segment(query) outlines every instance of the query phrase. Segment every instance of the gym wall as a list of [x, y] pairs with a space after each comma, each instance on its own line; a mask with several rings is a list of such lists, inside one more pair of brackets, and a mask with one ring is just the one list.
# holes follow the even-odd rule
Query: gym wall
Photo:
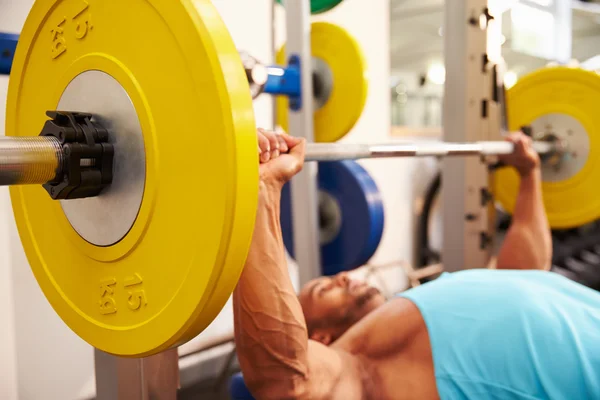
[[[7, 188], [0, 188], [0, 335], [0, 398], [4, 400], [17, 400], [43, 399], [47, 400], [82, 399], [92, 398], [95, 394], [93, 349], [68, 329], [52, 309], [42, 294], [27, 263], [16, 229]], [[390, 140], [389, 61], [389, 5], [387, 1], [347, 0], [332, 11], [312, 18], [316, 20], [327, 20], [345, 27], [360, 42], [369, 66], [369, 95], [363, 115], [354, 129], [343, 142], [386, 142]], [[415, 198], [422, 194], [435, 165], [433, 160], [413, 159], [360, 161], [375, 179], [383, 196], [386, 216], [383, 240], [371, 263], [380, 264], [403, 260], [412, 262]], [[213, 0], [226, 23], [238, 47], [267, 62], [272, 60], [271, 0]], [[19, 33], [34, 0], [0, 0], [0, 31]], [[230, 332], [232, 328], [232, 310], [229, 302], [219, 316], [200, 337], [186, 345], [192, 347], [195, 343]], [[258, 126], [272, 127], [272, 99], [265, 95], [254, 101]], [[0, 134], [4, 131], [5, 107], [8, 78], [0, 75]], [[285, 12], [278, 6], [276, 14], [276, 35], [278, 46], [285, 41]], [[398, 269], [385, 278], [402, 289], [406, 284], [406, 279]], [[217, 351], [197, 357], [194, 362], [218, 355]], [[297, 268], [290, 261], [290, 271], [297, 284]], [[215, 374], [220, 366], [214, 366]]]
[[[0, 398], [8, 400], [51, 399], [72, 399], [81, 398], [80, 394], [86, 382], [93, 378], [93, 350], [73, 333], [60, 319], [44, 297], [29, 267], [17, 232], [7, 188], [0, 189], [0, 315]], [[19, 33], [33, 3], [33, 0], [0, 0], [0, 29], [4, 32]], [[4, 133], [6, 98], [9, 78], [3, 74], [0, 78], [0, 132]]]

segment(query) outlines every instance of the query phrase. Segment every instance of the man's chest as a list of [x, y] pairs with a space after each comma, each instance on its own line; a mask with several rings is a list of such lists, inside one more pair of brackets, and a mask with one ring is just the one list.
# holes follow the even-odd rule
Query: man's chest
[[367, 361], [361, 377], [365, 395], [363, 400], [395, 400], [416, 399], [421, 400], [438, 399], [439, 397], [436, 385], [433, 363], [428, 343], [427, 348], [423, 349], [419, 345], [409, 346], [413, 349], [406, 349], [396, 354], [390, 354], [389, 356]]

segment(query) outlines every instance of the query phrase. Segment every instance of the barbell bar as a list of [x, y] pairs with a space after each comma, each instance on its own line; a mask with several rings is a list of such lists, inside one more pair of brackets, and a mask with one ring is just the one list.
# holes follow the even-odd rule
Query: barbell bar
[[24, 137], [20, 138], [12, 137], [0, 137], [0, 185], [4, 186], [34, 184], [42, 184], [54, 180], [57, 174], [61, 171], [62, 167], [64, 154], [61, 146], [58, 140], [54, 138], [42, 137]]
[[[370, 145], [370, 144], [308, 143], [306, 148], [305, 161], [335, 161], [353, 159], [437, 156], [435, 157], [458, 156], [469, 156], [474, 155], [487, 156], [509, 154], [514, 151], [514, 146], [511, 142], [493, 141], [484, 141], [471, 143], [426, 142]], [[33, 137], [27, 138], [1, 137], [0, 142], [0, 186], [31, 184], [42, 184], [55, 180], [62, 172], [64, 162], [67, 158], [58, 140], [53, 137]], [[537, 141], [533, 143], [533, 147], [540, 155], [563, 152], [561, 146], [549, 142]], [[89, 158], [79, 160], [82, 167], [93, 166], [94, 159]]]
[[[442, 142], [423, 142], [379, 144], [352, 144], [330, 143], [307, 143], [305, 161], [336, 161], [350, 159], [385, 158], [408, 157], [424, 157], [433, 156], [438, 157], [461, 156], [489, 156], [510, 154], [514, 152], [514, 146], [511, 142], [497, 141], [482, 141], [470, 143]], [[540, 155], [559, 154], [563, 153], [564, 144], [560, 142], [554, 142], [534, 141], [532, 146]]]

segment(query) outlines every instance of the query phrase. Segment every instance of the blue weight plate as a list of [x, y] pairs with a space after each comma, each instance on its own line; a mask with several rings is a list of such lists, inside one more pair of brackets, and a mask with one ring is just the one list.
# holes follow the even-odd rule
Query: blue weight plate
[[15, 34], [1, 33], [0, 31], [0, 75], [5, 74], [9, 74], [11, 70], [14, 56], [19, 36]]
[[231, 400], [254, 400], [254, 398], [250, 392], [245, 384], [242, 373], [236, 373], [230, 378], [229, 387], [229, 392]]
[[[320, 202], [319, 206], [321, 231], [321, 261], [323, 275], [334, 275], [339, 272], [355, 269], [365, 264], [374, 254], [381, 240], [384, 223], [384, 212], [381, 194], [372, 178], [364, 168], [354, 161], [342, 161], [338, 162], [319, 162], [318, 182]], [[281, 201], [281, 221], [284, 243], [290, 255], [294, 258], [291, 200], [291, 191], [288, 183], [283, 189]]]

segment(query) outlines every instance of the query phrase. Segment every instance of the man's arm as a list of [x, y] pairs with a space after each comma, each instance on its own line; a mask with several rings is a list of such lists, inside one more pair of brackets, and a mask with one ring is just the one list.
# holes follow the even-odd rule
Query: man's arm
[[244, 270], [233, 296], [235, 333], [238, 356], [246, 384], [258, 399], [311, 399], [360, 398], [361, 392], [358, 361], [348, 353], [332, 349], [309, 340], [302, 309], [289, 277], [284, 247], [281, 234], [279, 214], [280, 191], [284, 181], [290, 178], [301, 168], [303, 156], [303, 145], [291, 138], [285, 138], [291, 150], [289, 154], [284, 154], [261, 166], [261, 178], [258, 211], [253, 239]]
[[499, 253], [497, 263], [497, 269], [532, 269], [547, 270], [551, 267], [552, 249], [552, 239], [543, 201], [541, 185], [542, 181], [539, 156], [531, 146], [531, 139], [522, 134], [513, 135], [510, 139], [515, 145], [515, 154], [509, 156], [504, 159], [506, 163], [515, 167], [520, 177], [520, 185], [511, 224]]

